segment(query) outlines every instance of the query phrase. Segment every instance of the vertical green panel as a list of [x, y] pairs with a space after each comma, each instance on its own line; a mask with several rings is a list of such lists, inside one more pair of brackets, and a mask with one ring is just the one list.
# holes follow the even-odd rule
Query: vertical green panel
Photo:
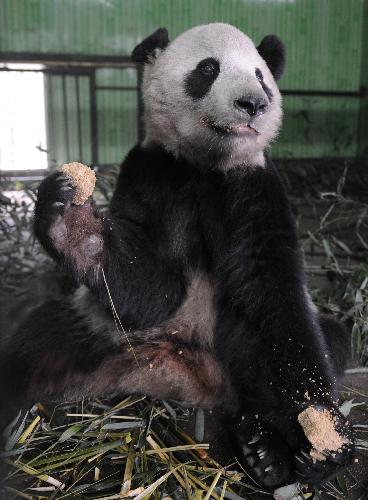
[[83, 158], [79, 156], [78, 137], [78, 121], [77, 114], [76, 97], [75, 76], [65, 76], [66, 96], [66, 104], [68, 123], [68, 131], [69, 157], [69, 161], [79, 161]]
[[120, 92], [111, 97], [111, 93], [107, 91], [100, 91], [98, 95], [99, 105], [99, 142], [100, 146], [99, 153], [99, 164], [110, 164], [120, 162], [122, 158], [137, 141], [137, 104], [135, 94], [132, 94]]
[[305, 158], [330, 156], [339, 157], [351, 157], [356, 155], [357, 149], [358, 123], [357, 119], [360, 104], [357, 98], [348, 99], [337, 97], [314, 97], [288, 96], [284, 99], [284, 118], [283, 127], [279, 139], [272, 148], [272, 153], [274, 157], [286, 158], [290, 157]]
[[[137, 129], [138, 125], [137, 118], [138, 109], [137, 98], [137, 73], [135, 68], [115, 69], [97, 69], [96, 82], [97, 88], [98, 110], [99, 161], [100, 164], [109, 164], [119, 162], [128, 151], [137, 141]], [[98, 90], [98, 88], [110, 87], [110, 90]]]
[[89, 81], [87, 77], [79, 77], [80, 100], [81, 120], [81, 128], [82, 150], [83, 154], [82, 158], [85, 163], [89, 164], [92, 162], [91, 141], [90, 116], [90, 94]]
[[[78, 114], [77, 85], [76, 77], [72, 76], [64, 76], [65, 86], [66, 105], [64, 105], [63, 77], [59, 75], [48, 75], [46, 78], [47, 127], [48, 153], [48, 160], [50, 165], [59, 165], [66, 162], [76, 161], [91, 162], [90, 116], [90, 99], [88, 77], [78, 77], [79, 93], [79, 112]], [[68, 119], [67, 136], [66, 134], [65, 119]], [[81, 155], [79, 151], [80, 145], [81, 141]], [[69, 155], [67, 149], [67, 143], [69, 146]], [[67, 114], [65, 117], [65, 110]]]
[[363, 52], [362, 50], [361, 71], [361, 87], [366, 91], [366, 96], [361, 105], [359, 120], [359, 132], [360, 130], [358, 149], [358, 154], [362, 156], [368, 157], [368, 63], [368, 0], [366, 0], [363, 18], [362, 43]]
[[64, 131], [63, 106], [62, 78], [59, 76], [49, 76], [47, 79], [47, 88], [48, 92], [47, 99], [47, 127], [49, 132], [48, 135], [48, 153], [49, 163], [57, 165], [63, 163], [67, 160], [66, 151], [66, 139]]

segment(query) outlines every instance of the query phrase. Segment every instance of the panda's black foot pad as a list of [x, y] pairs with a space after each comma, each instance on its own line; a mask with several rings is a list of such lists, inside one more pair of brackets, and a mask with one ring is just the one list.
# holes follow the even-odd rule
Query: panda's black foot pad
[[250, 422], [247, 418], [238, 422], [233, 428], [233, 433], [238, 445], [238, 456], [241, 463], [245, 470], [255, 481], [260, 486], [266, 487], [268, 489], [274, 489], [280, 486], [288, 483], [291, 479], [291, 473], [292, 469], [291, 460], [292, 457], [291, 452], [282, 440], [278, 432], [271, 429], [261, 422], [256, 421]]

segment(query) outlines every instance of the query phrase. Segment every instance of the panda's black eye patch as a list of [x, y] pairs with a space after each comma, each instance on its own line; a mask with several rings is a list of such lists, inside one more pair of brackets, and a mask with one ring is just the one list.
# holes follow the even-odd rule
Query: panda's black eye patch
[[207, 58], [198, 63], [197, 68], [204, 76], [214, 76], [218, 74], [219, 70], [219, 65], [218, 61], [212, 58]]
[[204, 97], [210, 89], [213, 83], [216, 79], [220, 71], [220, 65], [217, 59], [211, 57], [202, 60], [197, 64], [196, 68], [189, 73], [185, 78], [184, 83], [185, 92], [195, 100]]
[[257, 79], [260, 83], [263, 90], [267, 96], [270, 102], [272, 102], [273, 95], [271, 89], [265, 84], [262, 72], [261, 71], [259, 68], [256, 68], [255, 71], [255, 75]]
[[261, 82], [263, 82], [263, 75], [260, 69], [258, 68], [256, 68], [255, 71], [256, 78]]

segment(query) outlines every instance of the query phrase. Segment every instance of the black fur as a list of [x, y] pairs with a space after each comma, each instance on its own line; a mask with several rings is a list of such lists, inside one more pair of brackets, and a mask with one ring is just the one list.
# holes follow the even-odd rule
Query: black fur
[[153, 33], [136, 46], [131, 55], [132, 61], [139, 63], [148, 63], [151, 57], [154, 57], [156, 49], [163, 50], [166, 48], [169, 42], [168, 32], [166, 28], [159, 28]]
[[284, 45], [280, 39], [275, 35], [268, 35], [264, 37], [257, 49], [262, 58], [264, 59], [268, 66], [275, 79], [276, 80], [280, 79], [284, 70], [286, 62], [286, 50]]
[[220, 71], [220, 66], [219, 61], [214, 58], [210, 57], [199, 62], [196, 67], [186, 77], [184, 83], [185, 92], [195, 100], [202, 98], [208, 93], [212, 85], [216, 79]]
[[[41, 398], [56, 401], [68, 397], [106, 395], [133, 390], [159, 397], [189, 400], [194, 404], [218, 406], [233, 420], [232, 431], [239, 443], [239, 456], [252, 475], [270, 489], [299, 476], [312, 483], [323, 481], [350, 459], [352, 444], [324, 462], [313, 463], [300, 455], [308, 446], [296, 418], [301, 409], [313, 404], [334, 411], [344, 433], [353, 441], [349, 425], [338, 411], [335, 376], [345, 340], [342, 332], [335, 340], [333, 324], [310, 309], [303, 290], [305, 282], [302, 260], [294, 222], [283, 184], [274, 165], [268, 160], [265, 168], [236, 168], [226, 173], [200, 169], [158, 147], [147, 149], [137, 146], [129, 154], [122, 167], [108, 217], [96, 224], [94, 211], [85, 206], [82, 214], [87, 231], [78, 235], [69, 215], [72, 190], [59, 190], [69, 181], [56, 175], [49, 176], [40, 186], [35, 225], [37, 235], [46, 250], [91, 289], [109, 318], [110, 304], [101, 269], [105, 275], [115, 307], [137, 353], [139, 370], [127, 344], [119, 344], [115, 330], [108, 325], [105, 332], [93, 333], [87, 319], [79, 316], [68, 304], [52, 302], [34, 311], [1, 355], [1, 398], [7, 400], [6, 409]], [[191, 273], [198, 271], [209, 274], [216, 284], [215, 295], [217, 315], [213, 350], [171, 338], [170, 320], [185, 299]], [[84, 238], [103, 239], [102, 250], [83, 260]], [[260, 442], [266, 458], [254, 460], [259, 447], [245, 444], [253, 440], [254, 429], [264, 433]], [[65, 221], [64, 246], [60, 241], [60, 231], [53, 231], [54, 224], [60, 225], [60, 218]], [[153, 330], [165, 321], [169, 321], [165, 330], [158, 333]], [[218, 374], [218, 366], [222, 366], [223, 376]], [[226, 388], [227, 379], [234, 394]], [[333, 358], [336, 344], [339, 355]]]

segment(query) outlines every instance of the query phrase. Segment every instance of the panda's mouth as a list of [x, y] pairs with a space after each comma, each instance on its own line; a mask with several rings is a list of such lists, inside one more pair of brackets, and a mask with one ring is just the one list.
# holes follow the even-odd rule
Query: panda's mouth
[[227, 135], [246, 136], [259, 135], [259, 131], [248, 123], [229, 124], [225, 126], [217, 123], [208, 118], [202, 118], [201, 121], [204, 124], [220, 135]]
[[232, 125], [227, 128], [229, 128], [229, 132], [238, 135], [245, 135], [254, 134], [258, 135], [259, 133], [255, 128], [248, 124], [238, 124], [236, 125]]

